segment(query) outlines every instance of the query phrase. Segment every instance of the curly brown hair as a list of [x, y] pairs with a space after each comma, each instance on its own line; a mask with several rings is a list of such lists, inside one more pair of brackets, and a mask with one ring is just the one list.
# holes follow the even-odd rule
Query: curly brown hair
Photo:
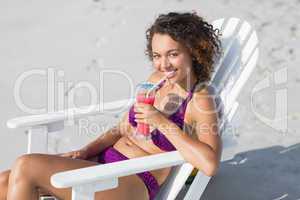
[[166, 14], [160, 14], [151, 27], [147, 29], [146, 34], [147, 44], [145, 53], [149, 58], [152, 62], [152, 39], [155, 33], [163, 34], [167, 34], [174, 40], [180, 43], [190, 50], [192, 58], [192, 63], [194, 72], [200, 82], [207, 82], [210, 80], [213, 69], [213, 65], [215, 61], [221, 54], [221, 44], [219, 38], [219, 29], [214, 29], [212, 25], [206, 22], [203, 18], [199, 16], [194, 12], [190, 13], [189, 12], [181, 13], [175, 12], [171, 12]]

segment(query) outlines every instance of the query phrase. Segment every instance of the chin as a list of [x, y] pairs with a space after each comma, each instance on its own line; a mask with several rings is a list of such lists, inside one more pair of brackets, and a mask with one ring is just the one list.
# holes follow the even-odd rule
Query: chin
[[181, 82], [176, 78], [178, 77], [175, 77], [168, 79], [171, 84], [177, 84], [175, 83]]

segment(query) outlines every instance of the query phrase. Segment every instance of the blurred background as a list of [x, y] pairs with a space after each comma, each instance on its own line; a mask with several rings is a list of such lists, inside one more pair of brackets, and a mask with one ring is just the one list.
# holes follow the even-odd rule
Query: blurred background
[[[300, 36], [300, 0], [251, 0], [247, 1], [229, 0], [214, 0], [206, 1], [196, 0], [112, 1], [104, 0], [72, 1], [68, 0], [60, 1], [56, 0], [46, 1], [31, 0], [27, 1], [16, 1], [0, 0], [0, 132], [0, 170], [8, 169], [19, 155], [26, 153], [26, 136], [23, 129], [7, 129], [6, 121], [12, 118], [29, 114], [17, 104], [14, 95], [15, 82], [26, 72], [34, 70], [42, 70], [46, 75], [33, 75], [25, 79], [20, 89], [20, 96], [25, 106], [37, 109], [47, 107], [47, 75], [51, 70], [55, 73], [54, 86], [56, 93], [59, 84], [66, 83], [62, 95], [67, 98], [75, 83], [86, 81], [90, 82], [97, 90], [102, 89], [104, 101], [116, 100], [130, 97], [131, 86], [145, 79], [152, 69], [144, 53], [145, 47], [145, 30], [159, 14], [171, 11], [195, 11], [210, 22], [216, 19], [226, 17], [237, 17], [247, 21], [256, 29], [260, 43], [260, 55], [257, 67], [239, 98], [240, 107], [235, 117], [240, 123], [234, 135], [239, 145], [231, 153], [235, 155], [233, 159], [222, 163], [219, 174], [213, 178], [206, 190], [203, 199], [257, 199], [261, 200], [300, 199], [300, 158], [300, 135], [299, 130], [300, 108], [299, 104], [300, 78], [299, 58]], [[95, 138], [98, 134], [86, 133], [81, 134], [68, 127], [63, 136], [53, 134], [51, 151], [65, 151], [78, 148], [86, 142]], [[83, 89], [74, 89], [76, 106], [90, 104], [91, 96]], [[278, 104], [276, 96], [277, 91], [287, 92], [286, 105]], [[253, 88], [263, 81], [267, 81], [269, 86], [253, 94]], [[277, 83], [274, 78], [279, 75], [286, 77], [283, 82]], [[106, 70], [111, 70], [100, 80], [99, 73]], [[116, 118], [112, 117], [104, 122], [108, 125]], [[287, 114], [280, 115], [280, 110], [287, 108]], [[55, 96], [55, 109], [58, 109], [58, 97]], [[115, 69], [120, 73], [112, 73]]]

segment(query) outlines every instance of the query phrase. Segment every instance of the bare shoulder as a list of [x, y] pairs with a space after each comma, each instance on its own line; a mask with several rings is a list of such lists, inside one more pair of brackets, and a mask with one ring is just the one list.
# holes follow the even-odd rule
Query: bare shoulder
[[194, 114], [201, 114], [200, 111], [212, 111], [209, 113], [215, 113], [216, 111], [216, 106], [214, 96], [209, 90], [207, 87], [203, 87], [198, 90], [193, 94], [192, 103]]
[[218, 118], [218, 114], [214, 97], [209, 91], [208, 88], [203, 88], [194, 93], [191, 103], [190, 108], [190, 113], [192, 124], [196, 125], [196, 129], [200, 127], [215, 127], [213, 128], [205, 129], [201, 129], [201, 128], [197, 130], [197, 135], [199, 136], [204, 131], [214, 135], [217, 134], [218, 136], [218, 132], [217, 128], [219, 119]]

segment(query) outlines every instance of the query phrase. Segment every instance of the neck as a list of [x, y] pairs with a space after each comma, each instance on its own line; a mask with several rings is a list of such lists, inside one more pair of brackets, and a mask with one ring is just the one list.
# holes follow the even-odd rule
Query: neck
[[188, 91], [192, 91], [191, 90], [196, 83], [197, 81], [197, 79], [194, 73], [191, 73], [188, 75], [182, 80], [176, 83], [178, 85], [183, 89], [188, 92]]
[[174, 86], [175, 88], [175, 86], [180, 88], [187, 92], [191, 91], [191, 90], [198, 80], [197, 79], [194, 73], [192, 73], [192, 74], [185, 77], [184, 79], [177, 82], [176, 83], [172, 83], [168, 78], [167, 80], [167, 84], [173, 88]]

